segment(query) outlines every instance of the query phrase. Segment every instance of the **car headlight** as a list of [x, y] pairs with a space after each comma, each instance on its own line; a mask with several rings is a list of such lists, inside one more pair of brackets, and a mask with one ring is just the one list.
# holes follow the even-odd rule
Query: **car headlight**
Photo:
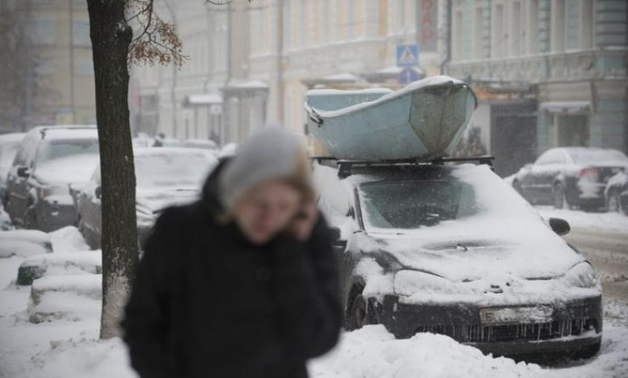
[[565, 274], [564, 278], [570, 286], [582, 288], [601, 288], [600, 282], [592, 266], [588, 262], [584, 262], [578, 264], [571, 269]]
[[402, 270], [397, 272], [394, 279], [394, 290], [395, 294], [403, 296], [410, 296], [416, 293], [428, 294], [441, 293], [457, 294], [462, 289], [450, 281], [433, 274], [419, 271], [409, 270]]

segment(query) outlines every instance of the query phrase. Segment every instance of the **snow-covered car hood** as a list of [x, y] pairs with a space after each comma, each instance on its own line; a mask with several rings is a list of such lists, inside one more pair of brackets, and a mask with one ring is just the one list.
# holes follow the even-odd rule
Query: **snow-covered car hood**
[[168, 207], [188, 203], [198, 199], [200, 192], [198, 188], [165, 188], [137, 189], [136, 198], [136, 205], [138, 210], [148, 214], [155, 215], [159, 213], [164, 209]]
[[578, 263], [584, 261], [584, 257], [560, 240], [549, 242], [545, 240], [540, 242], [531, 235], [527, 241], [493, 235], [488, 232], [483, 235], [451, 235], [448, 239], [430, 238], [419, 238], [410, 236], [380, 237], [371, 241], [381, 252], [389, 254], [397, 260], [402, 267], [424, 271], [450, 280], [459, 282], [479, 279], [490, 276], [503, 275], [514, 276], [526, 279], [538, 279], [561, 276], [569, 269]]
[[73, 183], [83, 183], [88, 181], [93, 173], [98, 163], [99, 159], [98, 155], [90, 155], [84, 154], [55, 160], [41, 164], [35, 169], [34, 177], [43, 184], [50, 185], [66, 186]]

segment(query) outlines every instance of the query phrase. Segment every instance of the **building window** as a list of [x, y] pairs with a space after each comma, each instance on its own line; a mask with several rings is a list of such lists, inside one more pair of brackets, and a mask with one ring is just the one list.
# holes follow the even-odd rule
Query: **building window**
[[493, 23], [493, 28], [492, 53], [492, 57], [499, 58], [504, 56], [505, 46], [507, 42], [507, 36], [503, 27], [504, 23], [504, 9], [503, 4], [497, 4], [494, 9], [494, 16], [492, 17]]
[[348, 40], [353, 40], [355, 37], [356, 22], [355, 11], [355, 0], [350, 0], [346, 2], [345, 15], [346, 28], [345, 39]]
[[593, 25], [594, 11], [594, 7], [593, 0], [581, 0], [580, 6], [580, 23], [581, 27], [580, 36], [580, 45], [582, 49], [589, 49], [593, 47], [593, 42], [594, 32]]
[[566, 20], [566, 0], [553, 0], [552, 4], [551, 13], [552, 14], [551, 21], [551, 41], [552, 51], [561, 52], [565, 50], [566, 28], [567, 23]]
[[474, 27], [474, 59], [480, 59], [484, 58], [483, 43], [483, 8], [475, 8]]
[[94, 74], [93, 61], [91, 58], [80, 58], [75, 61], [75, 71], [78, 76], [93, 76]]
[[31, 20], [29, 27], [31, 37], [33, 45], [54, 45], [55, 41], [55, 32], [53, 23], [51, 19], [40, 18]]
[[301, 0], [299, 6], [300, 9], [299, 20], [300, 27], [298, 47], [301, 48], [305, 48], [308, 41], [308, 27], [309, 15], [307, 11], [307, 0]]
[[72, 31], [73, 37], [73, 42], [74, 46], [81, 47], [91, 47], [90, 30], [89, 20], [73, 20], [73, 27]]
[[529, 0], [529, 5], [527, 17], [528, 20], [527, 25], [526, 37], [527, 53], [532, 54], [538, 53], [539, 49], [539, 32], [538, 25], [539, 9], [539, 5], [538, 0]]
[[510, 32], [511, 37], [510, 56], [520, 56], [522, 53], [522, 47], [521, 49], [522, 41], [522, 24], [521, 20], [522, 16], [521, 7], [521, 2], [517, 1], [512, 3], [511, 14], [512, 24], [511, 34]]
[[283, 45], [285, 50], [289, 50], [291, 47], [291, 19], [292, 21], [291, 12], [291, 6], [289, 1], [283, 1], [283, 22], [282, 20], [283, 28], [282, 34], [283, 40]]
[[394, 12], [394, 18], [393, 22], [395, 26], [395, 30], [399, 33], [404, 31], [405, 27], [405, 0], [399, 0], [393, 2]]
[[326, 44], [330, 42], [330, 33], [331, 15], [331, 11], [330, 0], [323, 0], [322, 21], [323, 30], [322, 28], [323, 38], [323, 44]]
[[463, 38], [464, 34], [463, 23], [463, 11], [457, 10], [454, 14], [454, 21], [452, 27], [453, 40], [452, 49], [452, 59], [455, 61], [462, 60], [463, 54]]
[[558, 129], [557, 138], [558, 136], [557, 146], [562, 147], [584, 147], [588, 146], [590, 137], [589, 124], [589, 117], [586, 115], [570, 115], [566, 116], [563, 115], [559, 116], [555, 116], [555, 121]]

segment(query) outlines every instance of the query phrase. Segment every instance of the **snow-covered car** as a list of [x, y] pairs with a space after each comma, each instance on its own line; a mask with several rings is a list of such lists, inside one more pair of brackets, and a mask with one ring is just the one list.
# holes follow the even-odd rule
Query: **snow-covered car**
[[0, 201], [4, 207], [6, 200], [6, 179], [10, 168], [12, 164], [19, 146], [25, 134], [23, 133], [12, 133], [0, 135]]
[[628, 170], [625, 172], [619, 172], [609, 180], [604, 192], [608, 211], [622, 213], [628, 216]]
[[494, 173], [489, 166], [468, 164], [452, 166], [445, 164], [330, 162], [314, 163], [314, 180], [319, 194], [319, 206], [337, 235], [334, 247], [339, 257], [346, 328], [351, 330], [373, 323], [382, 324], [398, 338], [408, 338], [419, 332], [444, 334], [462, 343], [474, 346], [486, 353], [524, 358], [529, 355], [564, 354], [582, 357], [592, 356], [599, 350], [602, 333], [602, 289], [596, 273], [584, 256], [558, 236], [569, 232], [569, 223], [560, 219], [543, 220], [535, 209]]
[[[190, 148], [138, 148], [134, 150], [134, 156], [136, 179], [136, 210], [139, 242], [141, 246], [149, 233], [157, 217], [166, 207], [194, 201], [198, 198], [203, 182], [211, 169], [217, 164], [217, 160], [209, 151]], [[93, 249], [99, 249], [101, 245], [102, 222], [101, 217], [101, 184], [100, 169], [97, 167], [88, 183], [75, 193], [75, 199], [78, 210], [78, 228], [88, 244]]]
[[565, 147], [551, 149], [542, 154], [533, 164], [527, 164], [518, 171], [512, 181], [513, 187], [525, 198], [533, 204], [543, 204], [552, 205], [556, 208], [567, 208], [576, 207], [586, 210], [593, 210], [605, 207], [604, 191], [606, 184], [611, 177], [623, 169], [628, 168], [628, 157], [618, 150], [582, 147]]
[[7, 178], [7, 198], [6, 209], [14, 225], [48, 232], [76, 223], [76, 210], [69, 189], [70, 185], [86, 182], [98, 162], [99, 152], [97, 130], [95, 126], [39, 126], [28, 132], [21, 143]]

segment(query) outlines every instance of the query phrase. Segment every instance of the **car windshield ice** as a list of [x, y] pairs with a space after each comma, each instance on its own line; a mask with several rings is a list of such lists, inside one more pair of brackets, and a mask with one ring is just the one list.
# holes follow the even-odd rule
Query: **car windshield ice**
[[576, 164], [600, 164], [616, 162], [624, 163], [624, 164], [628, 163], [628, 158], [622, 153], [618, 151], [612, 150], [588, 150], [584, 149], [571, 152], [570, 153], [573, 159]]
[[99, 155], [99, 148], [97, 139], [83, 138], [85, 139], [75, 139], [71, 140], [65, 139], [55, 139], [44, 142], [37, 156], [37, 162], [38, 164], [77, 155]]
[[183, 188], [192, 187], [199, 188], [206, 176], [211, 166], [212, 162], [208, 157], [201, 154], [152, 154], [148, 155], [135, 157], [135, 168], [138, 188], [150, 189], [156, 187], [179, 187]]
[[473, 187], [466, 183], [453, 180], [433, 180], [429, 181], [388, 181], [364, 183], [360, 185], [360, 198], [365, 227], [369, 229], [413, 229], [434, 226], [444, 221], [464, 218], [478, 213], [478, 208]]

